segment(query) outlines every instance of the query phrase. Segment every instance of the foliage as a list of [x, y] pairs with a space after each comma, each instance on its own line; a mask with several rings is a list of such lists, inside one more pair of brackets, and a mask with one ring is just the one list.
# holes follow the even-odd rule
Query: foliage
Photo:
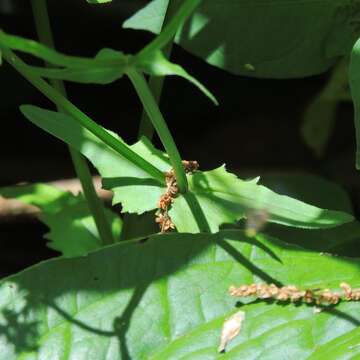
[[[319, 314], [315, 314], [312, 306], [281, 305], [253, 301], [243, 304], [226, 294], [229, 286], [244, 283], [276, 281], [282, 283], [314, 288], [324, 286], [336, 289], [342, 280], [360, 286], [358, 259], [352, 260], [309, 252], [265, 236], [250, 241], [241, 231], [224, 231], [213, 235], [201, 234], [178, 234], [156, 235], [144, 243], [124, 243], [101, 249], [84, 258], [50, 260], [7, 279], [0, 287], [3, 333], [1, 359], [30, 359], [36, 354], [46, 354], [47, 358], [76, 357], [80, 354], [93, 359], [118, 359], [122, 358], [143, 359], [216, 358], [222, 322], [240, 306], [247, 314], [242, 332], [227, 346], [226, 359], [276, 358], [284, 354], [304, 358], [321, 356], [326, 350], [327, 344], [356, 343], [354, 337], [360, 320], [357, 303], [345, 302], [334, 308], [326, 308]], [[343, 347], [340, 354], [349, 358], [358, 354], [358, 347]], [[14, 344], [11, 336], [21, 340]], [[6, 315], [11, 311], [12, 323]], [[328, 358], [336, 359], [338, 352]]]
[[[7, 198], [14, 198], [24, 203], [38, 207], [41, 211], [39, 216], [41, 221], [50, 228], [50, 232], [44, 236], [51, 241], [48, 244], [49, 247], [62, 253], [64, 257], [73, 257], [85, 255], [91, 251], [95, 250], [101, 247], [101, 243], [99, 233], [87, 203], [82, 195], [75, 196], [68, 192], [62, 191], [55, 187], [43, 184], [34, 184], [22, 186], [5, 188], [0, 188], [0, 195]], [[119, 238], [122, 225], [121, 219], [115, 215], [112, 211], [106, 209], [106, 215], [114, 234], [115, 238]]]
[[[43, 43], [0, 32], [0, 50], [3, 58], [58, 107], [55, 112], [32, 105], [21, 105], [20, 110], [29, 121], [70, 146], [74, 165], [83, 156], [94, 165], [102, 177], [103, 187], [113, 192], [113, 204], [121, 204], [122, 218], [107, 209], [99, 222], [100, 206], [89, 197], [89, 184], [93, 183], [88, 170], [77, 172], [85, 193], [76, 196], [42, 184], [1, 188], [0, 195], [40, 207], [40, 218], [49, 228], [49, 246], [61, 252], [61, 257], [34, 266], [2, 281], [0, 285], [0, 359], [66, 358], [107, 359], [195, 359], [216, 358], [222, 325], [226, 319], [241, 308], [247, 314], [242, 330], [227, 346], [224, 358], [268, 359], [283, 358], [336, 359], [357, 357], [359, 328], [358, 303], [351, 301], [316, 308], [311, 304], [279, 303], [258, 298], [238, 299], [228, 295], [228, 286], [263, 282], [279, 286], [292, 285], [314, 291], [325, 289], [338, 290], [341, 281], [360, 288], [360, 271], [357, 258], [335, 256], [322, 252], [342, 253], [345, 245], [359, 240], [360, 225], [354, 218], [349, 195], [335, 184], [311, 176], [278, 176], [243, 180], [226, 170], [225, 165], [213, 170], [186, 172], [180, 154], [156, 102], [151, 87], [156, 76], [178, 75], [194, 84], [216, 105], [217, 101], [211, 92], [180, 65], [172, 63], [165, 54], [172, 40], [212, 64], [234, 73], [258, 77], [300, 77], [328, 70], [340, 55], [347, 55], [355, 39], [358, 2], [345, 0], [292, 2], [276, 1], [232, 2], [189, 0], [174, 3], [177, 11], [168, 19], [170, 8], [167, 0], [154, 0], [124, 23], [125, 27], [149, 30], [159, 34], [137, 54], [126, 54], [118, 50], [104, 48], [91, 58], [63, 54], [52, 48], [51, 41]], [[133, 145], [127, 144], [116, 134], [103, 128], [67, 99], [62, 81], [103, 84], [121, 81], [124, 76], [129, 78], [165, 150], [156, 149], [149, 138], [143, 137]], [[313, 140], [311, 131], [318, 126], [316, 113], [333, 110], [345, 81], [342, 70], [314, 103], [307, 117], [305, 132], [311, 146], [320, 154], [323, 150], [332, 126], [321, 123], [321, 136]], [[357, 41], [353, 51], [350, 68], [352, 95], [355, 103], [357, 135], [359, 139], [359, 46]], [[156, 211], [163, 210], [160, 199], [172, 191], [165, 213], [177, 229], [170, 234], [158, 234], [155, 221]], [[42, 0], [33, 7], [40, 37], [51, 37], [51, 28], [39, 24], [39, 12], [47, 18], [46, 2]], [[28, 65], [13, 52], [24, 53], [45, 61], [50, 67]], [[266, 214], [262, 224], [247, 232], [253, 211]], [[107, 225], [117, 244], [107, 246], [101, 233]], [[106, 0], [87, 0], [92, 4], [110, 2]], [[148, 85], [143, 75], [151, 77]], [[330, 99], [331, 107], [323, 104]]]
[[[348, 54], [359, 33], [358, 25], [360, 4], [356, 1], [336, 0], [284, 1], [273, 0], [265, 1], [259, 0], [247, 1], [207, 0], [202, 3], [189, 20], [178, 32], [175, 41], [189, 51], [211, 64], [233, 73], [252, 77], [271, 78], [279, 78], [302, 77], [317, 74], [328, 70], [342, 56]], [[169, 0], [153, 0], [122, 25], [126, 28], [139, 29], [159, 33]]]

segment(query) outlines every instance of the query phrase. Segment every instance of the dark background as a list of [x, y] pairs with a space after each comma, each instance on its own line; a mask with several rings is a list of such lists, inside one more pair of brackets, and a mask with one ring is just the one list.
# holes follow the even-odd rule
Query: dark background
[[[232, 75], [208, 64], [175, 45], [171, 60], [181, 64], [215, 94], [221, 105], [217, 108], [191, 84], [180, 78], [167, 77], [161, 104], [161, 108], [183, 158], [198, 160], [203, 170], [210, 169], [225, 163], [228, 169], [240, 174], [262, 175], [271, 172], [291, 173], [305, 172], [319, 175], [343, 185], [351, 194], [355, 210], [359, 209], [358, 196], [358, 180], [355, 169], [355, 137], [353, 121], [353, 111], [351, 103], [343, 103], [338, 107], [336, 125], [325, 155], [321, 160], [317, 159], [301, 140], [299, 129], [305, 108], [327, 81], [329, 73], [303, 79], [277, 80], [253, 79]], [[20, 182], [36, 182], [75, 177], [66, 146], [23, 118], [18, 109], [19, 105], [29, 103], [48, 108], [54, 107], [42, 95], [5, 63], [0, 69], [1, 94], [0, 113], [2, 132], [0, 145], [1, 161], [0, 186], [12, 185]], [[122, 22], [148, 2], [139, 0], [123, 0], [100, 6], [90, 5], [84, 1], [62, 0], [49, 2], [49, 11], [57, 49], [68, 54], [92, 56], [102, 47], [109, 47], [133, 54], [153, 38], [148, 32], [121, 29]], [[115, 131], [130, 143], [135, 141], [142, 109], [134, 90], [126, 78], [107, 86], [67, 83], [69, 98], [83, 111], [104, 127]], [[46, 248], [42, 236], [48, 229], [37, 222], [0, 222], [0, 276], [10, 274], [39, 261], [58, 254]], [[0, 0], [0, 27], [9, 33], [37, 39], [29, 0]], [[25, 60], [34, 61], [25, 56]]]

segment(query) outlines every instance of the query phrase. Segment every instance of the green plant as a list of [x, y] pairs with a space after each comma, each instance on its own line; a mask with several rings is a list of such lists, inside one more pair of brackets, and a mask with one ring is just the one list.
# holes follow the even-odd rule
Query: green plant
[[[222, 167], [208, 171], [197, 170], [197, 163], [183, 161], [157, 104], [163, 84], [156, 78], [171, 75], [181, 76], [196, 86], [216, 105], [216, 97], [183, 68], [167, 59], [173, 39], [211, 63], [237, 73], [263, 77], [292, 77], [319, 73], [333, 65], [337, 56], [347, 54], [355, 36], [346, 37], [348, 29], [340, 31], [338, 22], [354, 20], [354, 2], [309, 2], [298, 6], [302, 16], [323, 14], [316, 38], [299, 46], [292, 38], [285, 52], [283, 45], [289, 41], [286, 34], [277, 50], [269, 45], [262, 53], [235, 51], [245, 62], [225, 62], [221, 47], [206, 57], [207, 41], [195, 37], [201, 31], [209, 31], [223, 45], [222, 35], [213, 24], [206, 26], [218, 8], [215, 1], [186, 0], [182, 2], [155, 0], [125, 23], [126, 27], [145, 28], [160, 33], [134, 56], [106, 48], [92, 58], [65, 55], [54, 50], [45, 1], [32, 0], [40, 42], [0, 32], [1, 56], [58, 107], [55, 112], [32, 105], [22, 105], [20, 110], [28, 120], [69, 145], [84, 195], [75, 196], [42, 184], [1, 188], [0, 194], [37, 206], [42, 210], [41, 220], [50, 228], [49, 245], [62, 253], [62, 257], [42, 263], [3, 280], [0, 286], [0, 330], [2, 345], [0, 359], [64, 358], [109, 359], [246, 358], [355, 358], [359, 354], [358, 337], [360, 320], [357, 302], [343, 300], [335, 304], [319, 302], [320, 314], [314, 313], [314, 304], [291, 303], [281, 306], [277, 302], [254, 298], [239, 301], [228, 294], [229, 286], [262, 282], [278, 286], [293, 285], [313, 291], [337, 289], [342, 281], [360, 287], [360, 271], [357, 260], [317, 252], [324, 249], [330, 252], [358, 236], [359, 224], [354, 219], [348, 195], [337, 186], [320, 179], [295, 179], [292, 195], [278, 194], [263, 184], [258, 179], [242, 180]], [[139, 142], [127, 145], [118, 135], [103, 128], [67, 99], [63, 81], [108, 84], [125, 76], [129, 78], [147, 114], [142, 120]], [[104, 207], [96, 196], [85, 158], [95, 166], [102, 178], [103, 188], [113, 191], [113, 204], [121, 204], [122, 212], [133, 214], [141, 230], [130, 228], [131, 216], [119, 216]], [[217, 354], [223, 322], [240, 307], [247, 313], [243, 329], [226, 347], [226, 354]], [[244, 3], [242, 14], [234, 2], [218, 16], [231, 24], [246, 19], [246, 13], [262, 14], [264, 5], [254, 9]], [[326, 57], [318, 48], [336, 10], [342, 16], [331, 29], [335, 35], [328, 45]], [[359, 46], [355, 45], [351, 67], [354, 104], [359, 100], [357, 74]], [[269, 3], [271, 25], [289, 10], [273, 1]], [[14, 51], [32, 55], [46, 62], [46, 67], [27, 65]], [[260, 213], [269, 224], [267, 232], [259, 232], [261, 223], [250, 221]], [[151, 141], [153, 127], [163, 144], [165, 152], [155, 148]], [[165, 16], [154, 19], [147, 24], [144, 20], [154, 8]], [[232, 47], [234, 32], [229, 32], [224, 43]], [[159, 233], [156, 220], [162, 225], [161, 230], [176, 228], [170, 233]], [[314, 60], [298, 63], [299, 54]], [[269, 51], [276, 60], [263, 59]], [[245, 231], [241, 218], [249, 221]], [[261, 37], [264, 31], [259, 27], [256, 36]], [[310, 30], [305, 23], [301, 31]], [[168, 4], [172, 6], [165, 17]], [[144, 74], [151, 76], [148, 83]]]

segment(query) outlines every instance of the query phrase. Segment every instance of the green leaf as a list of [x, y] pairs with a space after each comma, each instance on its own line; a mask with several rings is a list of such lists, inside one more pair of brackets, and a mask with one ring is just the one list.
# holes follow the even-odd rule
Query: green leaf
[[88, 3], [93, 4], [99, 4], [112, 2], [112, 0], [86, 0]]
[[[286, 196], [278, 194], [263, 186], [258, 184], [254, 181], [244, 181], [238, 178], [233, 174], [227, 172], [224, 166], [207, 172], [197, 172], [189, 178], [189, 194], [181, 195], [176, 199], [169, 213], [179, 232], [190, 232], [207, 231], [216, 232], [221, 224], [234, 222], [244, 217], [249, 210], [266, 210], [269, 215], [269, 222], [290, 226], [304, 228], [330, 228], [351, 221], [354, 217], [343, 212], [323, 209], [316, 207]], [[193, 212], [196, 216], [190, 216]]]
[[359, 357], [360, 353], [359, 339], [360, 331], [360, 326], [350, 331], [343, 335], [338, 337], [327, 343], [319, 347], [307, 360], [320, 360], [324, 359], [331, 360], [336, 360], [355, 359]]
[[135, 214], [125, 213], [123, 217], [123, 223], [120, 240], [122, 241], [124, 240], [143, 239], [149, 236], [149, 235], [153, 235], [159, 233], [159, 228], [158, 224], [154, 221], [155, 219], [155, 211], [150, 211], [152, 212], [147, 212], [140, 215]]
[[[352, 214], [353, 211], [350, 197], [345, 190], [338, 185], [317, 176], [300, 174], [292, 175], [281, 174], [283, 175], [267, 175], [261, 178], [261, 183], [280, 194], [289, 196], [312, 204], [322, 208], [328, 208]], [[285, 227], [275, 224], [268, 224], [263, 231], [268, 234], [289, 243], [296, 244], [309, 249], [325, 252], [330, 252], [338, 254], [351, 254], [351, 256], [360, 256], [358, 248], [358, 242], [360, 239], [360, 224], [357, 220], [331, 229], [318, 229], [314, 230]], [[351, 252], [347, 251], [349, 246], [351, 246]]]
[[355, 44], [351, 55], [350, 70], [349, 68], [350, 74], [350, 85], [353, 102], [354, 102], [355, 118], [356, 142], [357, 142], [356, 159], [356, 168], [360, 170], [360, 113], [359, 115], [360, 109], [360, 38]]
[[[227, 173], [223, 167], [206, 172], [199, 171], [189, 177], [189, 192], [176, 198], [169, 213], [179, 232], [218, 231], [220, 225], [224, 223], [231, 223], [245, 216], [248, 210], [265, 209], [269, 212], [270, 217], [269, 221], [295, 227], [312, 228], [330, 228], [351, 221], [353, 217], [343, 212], [321, 209], [275, 193], [263, 186], [257, 185], [255, 181], [244, 181], [237, 178], [234, 174]], [[45, 110], [32, 106], [21, 107], [22, 111], [30, 109], [24, 113], [33, 123], [75, 148], [88, 158], [98, 170], [103, 179], [103, 186], [114, 192], [113, 204], [122, 203], [123, 212], [136, 213], [140, 214], [157, 208], [159, 199], [165, 191], [165, 186], [149, 176], [149, 174], [134, 165], [114, 151], [67, 115]], [[144, 138], [129, 148], [160, 170], [164, 172], [170, 169], [169, 161], [166, 155], [153, 147], [148, 139]]]
[[[252, 77], [273, 78], [286, 78], [303, 77], [324, 72], [334, 65], [340, 56], [347, 55], [359, 34], [357, 25], [359, 5], [356, 1], [338, 0], [320, 0], [298, 1], [258, 0], [246, 1], [209, 0], [203, 1], [186, 23], [178, 32], [175, 41], [187, 50], [211, 64], [233, 73]], [[146, 30], [159, 33], [167, 5], [169, 0], [154, 0], [126, 21], [123, 26], [129, 28]]]
[[280, 194], [292, 197], [312, 204], [319, 207], [347, 212], [353, 214], [353, 209], [352, 202], [348, 193], [343, 187], [322, 177], [304, 173], [288, 174], [284, 173], [280, 174], [273, 174], [269, 173], [261, 177], [261, 184]]
[[[340, 359], [358, 354], [359, 349], [355, 346], [354, 340], [360, 321], [357, 302], [342, 302], [335, 308], [326, 308], [319, 314], [314, 314], [313, 306], [274, 303], [233, 298], [227, 294], [229, 286], [274, 281], [284, 284], [293, 284], [301, 288], [324, 288], [337, 289], [340, 282], [345, 281], [355, 287], [360, 285], [360, 271], [358, 260], [320, 255], [265, 237], [250, 241], [239, 231], [224, 231], [217, 234], [172, 234], [155, 236], [144, 243], [123, 243], [101, 249], [83, 258], [50, 260], [3, 280], [0, 287], [0, 304], [1, 360], [45, 358], [50, 359], [67, 358], [95, 360], [116, 359], [214, 359], [222, 357], [229, 359], [305, 359], [325, 351], [327, 346], [340, 345], [336, 352]], [[227, 345], [226, 354], [219, 355], [217, 351], [223, 321], [240, 308], [246, 315], [241, 332]]]
[[[93, 217], [92, 217], [86, 201], [82, 195], [75, 196], [68, 192], [60, 190], [55, 187], [43, 184], [28, 185], [0, 188], [0, 196], [16, 199], [24, 203], [36, 206], [41, 209], [40, 220], [49, 227], [50, 231], [45, 236], [50, 241], [47, 246], [62, 253], [64, 257], [71, 257], [82, 256], [101, 247], [101, 241]], [[116, 216], [112, 211], [106, 209], [105, 213], [111, 225], [115, 239], [119, 239], [122, 225], [120, 217]]]
[[[164, 185], [153, 178], [145, 171], [138, 167], [114, 151], [102, 141], [87, 130], [69, 116], [61, 113], [45, 110], [32, 106], [21, 106], [21, 110], [28, 119], [38, 126], [76, 149], [89, 159], [98, 170], [103, 179], [103, 186], [114, 191], [113, 203], [122, 203], [123, 212], [135, 212], [140, 213], [155, 209], [159, 199], [164, 191]], [[166, 155], [155, 149], [149, 140], [144, 139], [129, 147], [135, 152], [154, 166], [164, 172], [170, 169], [169, 161]], [[115, 133], [111, 134], [121, 141], [122, 141]]]
[[135, 58], [135, 66], [146, 73], [150, 75], [157, 76], [176, 75], [182, 77], [187, 80], [193, 84], [209, 98], [214, 104], [218, 105], [217, 101], [213, 94], [204, 86], [197, 80], [193, 77], [184, 69], [179, 65], [170, 62], [164, 55], [161, 51], [157, 51], [141, 56]]
[[[72, 109], [71, 103], [65, 102], [76, 118], [76, 122], [72, 117], [64, 114], [46, 110], [30, 105], [22, 105], [20, 109], [24, 116], [30, 120], [31, 122], [77, 149], [84, 147], [80, 152], [90, 152], [95, 158], [99, 158], [98, 154], [109, 153], [105, 158], [110, 160], [114, 157], [118, 159], [124, 159], [123, 163], [128, 167], [134, 169], [133, 173], [141, 177], [148, 177], [156, 179], [153, 182], [158, 184], [164, 181], [164, 174], [155, 166], [136, 153], [118, 137], [107, 131], [76, 108]], [[88, 141], [92, 144], [90, 149], [86, 148]], [[103, 160], [99, 159], [100, 163]]]
[[[40, 67], [26, 66], [26, 70], [31, 74], [51, 79], [56, 79], [88, 84], [90, 83], [99, 84], [109, 84], [119, 79], [123, 76], [125, 68], [127, 65], [129, 57], [118, 51], [106, 48], [99, 51], [99, 52], [95, 57], [93, 66], [75, 67], [69, 67], [58, 69], [52, 69]], [[95, 64], [99, 60], [104, 60], [104, 64]]]
[[313, 151], [318, 158], [322, 157], [333, 131], [336, 118], [336, 111], [340, 102], [346, 100], [349, 96], [348, 91], [348, 70], [349, 60], [347, 56], [339, 62], [333, 70], [330, 78], [324, 88], [306, 108], [303, 119], [303, 123], [301, 129], [302, 136], [305, 142]]
[[100, 50], [94, 58], [90, 58], [66, 55], [59, 52], [38, 42], [20, 37], [7, 34], [0, 30], [0, 47], [3, 46], [30, 54], [39, 58], [54, 66], [58, 66], [62, 68], [48, 68], [31, 66], [27, 65], [23, 66], [25, 70], [33, 75], [54, 79], [66, 80], [83, 83], [89, 83], [108, 84], [122, 77], [124, 70], [128, 64], [129, 56], [125, 55], [121, 52], [106, 48]]
[[161, 32], [163, 25], [164, 20], [168, 6], [169, 0], [155, 0], [150, 2], [143, 8], [138, 11], [127, 20], [123, 24], [123, 28], [130, 28], [140, 30], [144, 29], [158, 34]]
[[107, 65], [108, 61], [95, 61], [94, 59], [82, 57], [72, 56], [66, 55], [59, 52], [36, 41], [23, 38], [18, 36], [12, 35], [7, 34], [0, 30], [0, 46], [4, 46], [9, 48], [15, 50], [27, 53], [39, 58], [51, 64], [64, 67], [82, 68], [86, 67], [97, 66], [106, 63]]

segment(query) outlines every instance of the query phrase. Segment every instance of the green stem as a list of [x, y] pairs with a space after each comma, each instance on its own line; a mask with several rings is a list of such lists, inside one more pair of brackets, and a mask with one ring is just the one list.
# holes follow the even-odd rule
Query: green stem
[[[80, 152], [69, 146], [70, 153], [77, 177], [79, 178], [85, 198], [96, 225], [100, 238], [105, 246], [115, 242], [110, 225], [106, 217], [105, 210], [102, 202], [97, 195], [92, 179], [90, 171], [85, 158]], [[37, 31], [40, 42], [52, 48], [55, 48], [48, 14], [46, 0], [32, 0], [31, 2]], [[65, 85], [61, 80], [51, 80], [50, 83], [65, 97], [67, 97]], [[58, 106], [58, 111], [63, 112], [62, 108]]]
[[130, 79], [142, 103], [144, 108], [148, 115], [170, 159], [172, 166], [174, 169], [177, 182], [180, 192], [186, 193], [188, 188], [187, 180], [182, 163], [181, 158], [172, 136], [163, 117], [155, 100], [143, 75], [134, 68], [129, 68], [126, 73]]
[[140, 51], [138, 55], [140, 57], [144, 56], [155, 51], [163, 48], [166, 44], [172, 40], [176, 33], [179, 28], [193, 12], [196, 8], [201, 2], [201, 0], [185, 0], [182, 4], [177, 12], [176, 16], [172, 17], [168, 24], [158, 36], [151, 42]]
[[[139, 140], [142, 136], [146, 136], [148, 139], [152, 139], [154, 132], [154, 128], [152, 125], [151, 121], [148, 117], [146, 111], [143, 111], [140, 123], [138, 135]], [[149, 87], [154, 97], [157, 104], [159, 104], [164, 82], [166, 77], [152, 76], [149, 79]], [[165, 15], [163, 23], [162, 28], [165, 28], [173, 17], [179, 8], [179, 2], [176, 0], [169, 0], [168, 6]], [[173, 45], [172, 38], [163, 49], [164, 55], [168, 58], [171, 53]]]
[[165, 176], [161, 171], [136, 153], [123, 142], [116, 138], [100, 126], [85, 114], [40, 77], [30, 74], [26, 69], [26, 64], [9, 49], [5, 47], [1, 47], [3, 58], [34, 86], [56, 105], [60, 107], [75, 120], [96, 136], [116, 152], [146, 172], [152, 177], [164, 184]]

